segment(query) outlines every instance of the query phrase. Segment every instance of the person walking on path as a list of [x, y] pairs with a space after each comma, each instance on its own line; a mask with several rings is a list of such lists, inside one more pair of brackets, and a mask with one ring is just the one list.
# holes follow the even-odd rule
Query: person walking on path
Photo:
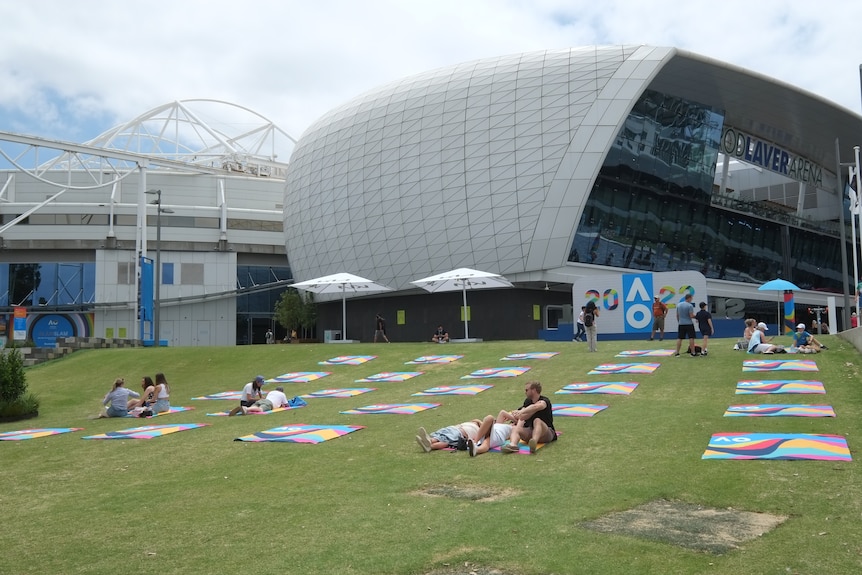
[[382, 337], [385, 342], [390, 343], [386, 333], [386, 320], [379, 314], [377, 314], [375, 320], [375, 329], [373, 342], [376, 344], [378, 337]]

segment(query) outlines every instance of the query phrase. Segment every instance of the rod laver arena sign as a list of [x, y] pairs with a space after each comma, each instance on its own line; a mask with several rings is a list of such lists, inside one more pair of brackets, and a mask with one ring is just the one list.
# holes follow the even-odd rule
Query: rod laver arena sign
[[791, 153], [775, 145], [759, 139], [738, 129], [728, 127], [723, 130], [721, 142], [721, 151], [727, 155], [804, 183], [808, 183], [818, 186], [822, 186], [822, 168], [806, 159]]

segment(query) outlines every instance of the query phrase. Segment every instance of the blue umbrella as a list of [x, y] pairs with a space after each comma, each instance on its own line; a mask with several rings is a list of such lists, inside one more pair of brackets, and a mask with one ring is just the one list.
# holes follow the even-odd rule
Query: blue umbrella
[[799, 291], [801, 288], [789, 281], [778, 278], [767, 282], [757, 288], [760, 291], [770, 291], [774, 290], [783, 291], [790, 290], [795, 291]]
[[[791, 282], [783, 279], [777, 279], [771, 280], [758, 287], [758, 291], [777, 291], [781, 292], [794, 291], [798, 291], [801, 289]], [[785, 302], [785, 313], [782, 314], [781, 305], [782, 303], [779, 299], [778, 306], [778, 329], [779, 335], [784, 331], [792, 330], [785, 325], [785, 330], [781, 330], [782, 320], [782, 315], [786, 316], [794, 317], [795, 315], [792, 310], [793, 306], [793, 299], [792, 295], [786, 304]]]

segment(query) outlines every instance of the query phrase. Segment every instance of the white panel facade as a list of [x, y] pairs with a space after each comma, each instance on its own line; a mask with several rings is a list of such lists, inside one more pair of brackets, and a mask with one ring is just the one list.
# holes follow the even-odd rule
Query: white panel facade
[[304, 279], [341, 271], [357, 272], [396, 289], [407, 289], [413, 279], [463, 266], [513, 275], [564, 266], [586, 196], [615, 135], [636, 98], [674, 49], [614, 46], [540, 52], [472, 62], [411, 77], [367, 93], [324, 116], [303, 135], [293, 153], [287, 175], [284, 223], [286, 246], [295, 278]]

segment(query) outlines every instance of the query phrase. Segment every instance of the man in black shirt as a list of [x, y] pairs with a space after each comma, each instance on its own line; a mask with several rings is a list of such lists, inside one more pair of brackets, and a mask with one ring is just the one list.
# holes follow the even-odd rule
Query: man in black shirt
[[509, 443], [502, 448], [503, 453], [513, 453], [518, 452], [518, 441], [523, 440], [529, 443], [530, 453], [535, 453], [539, 443], [548, 443], [557, 439], [553, 423], [552, 402], [545, 396], [541, 395], [542, 387], [541, 383], [537, 381], [531, 381], [526, 384], [525, 389], [526, 398], [521, 408], [510, 412], [511, 419], [515, 420], [516, 424], [513, 428]]

